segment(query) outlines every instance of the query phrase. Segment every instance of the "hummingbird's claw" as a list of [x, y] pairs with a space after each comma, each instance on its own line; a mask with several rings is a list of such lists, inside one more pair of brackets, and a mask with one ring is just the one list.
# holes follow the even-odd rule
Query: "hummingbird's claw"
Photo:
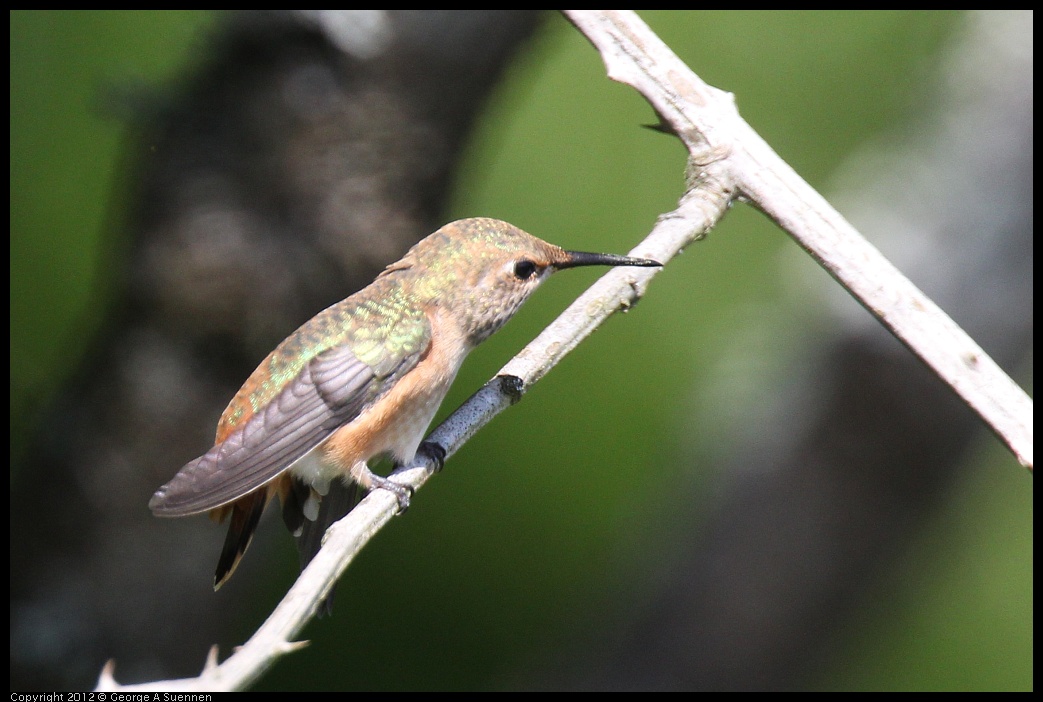
[[437, 473], [441, 471], [444, 465], [447, 452], [445, 448], [436, 442], [424, 441], [419, 446], [417, 453], [422, 454], [427, 457], [432, 465], [432, 472]]
[[412, 497], [415, 491], [412, 486], [406, 486], [393, 483], [392, 484], [397, 486], [398, 489], [392, 489], [398, 501], [398, 510], [396, 514], [399, 515], [403, 514], [409, 508]]
[[384, 489], [394, 494], [398, 502], [398, 509], [397, 514], [400, 515], [406, 511], [410, 505], [411, 499], [415, 491], [412, 486], [401, 484], [384, 477], [376, 475], [372, 475], [369, 480], [369, 484], [368, 489], [371, 491], [375, 489]]

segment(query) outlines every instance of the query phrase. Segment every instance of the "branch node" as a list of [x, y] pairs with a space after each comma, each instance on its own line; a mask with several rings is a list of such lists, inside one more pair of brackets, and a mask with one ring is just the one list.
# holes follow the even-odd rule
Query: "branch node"
[[300, 640], [291, 642], [289, 641], [281, 643], [277, 648], [277, 652], [281, 654], [289, 654], [304, 649], [310, 645], [310, 640]]
[[112, 690], [118, 688], [118, 684], [114, 678], [114, 673], [116, 664], [114, 659], [109, 659], [105, 663], [99, 676], [96, 688], [98, 690]]
[[219, 665], [219, 648], [218, 644], [215, 644], [210, 647], [204, 664], [203, 671], [205, 673], [215, 670]]
[[501, 393], [508, 397], [511, 405], [513, 405], [520, 401], [525, 391], [525, 382], [520, 378], [513, 375], [499, 375], [498, 378]]

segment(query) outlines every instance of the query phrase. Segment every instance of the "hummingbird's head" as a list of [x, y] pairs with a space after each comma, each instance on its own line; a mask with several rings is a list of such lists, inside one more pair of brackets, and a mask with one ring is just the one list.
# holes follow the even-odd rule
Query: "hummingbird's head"
[[417, 244], [396, 266], [403, 264], [417, 275], [418, 294], [433, 304], [453, 315], [474, 346], [479, 344], [505, 324], [528, 298], [552, 272], [566, 268], [595, 265], [660, 266], [656, 261], [611, 255], [568, 251], [533, 236], [506, 222], [487, 218], [470, 218], [449, 223]]

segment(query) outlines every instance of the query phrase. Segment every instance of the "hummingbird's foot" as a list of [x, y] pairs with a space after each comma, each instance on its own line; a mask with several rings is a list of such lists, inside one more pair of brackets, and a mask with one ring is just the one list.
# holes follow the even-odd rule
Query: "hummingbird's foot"
[[437, 473], [441, 471], [444, 466], [446, 454], [447, 452], [445, 448], [436, 442], [423, 441], [416, 452], [425, 456], [429, 461], [432, 466], [432, 472]]
[[378, 475], [370, 473], [364, 486], [369, 491], [377, 489], [384, 489], [394, 494], [398, 502], [398, 514], [404, 513], [410, 505], [411, 498], [415, 491], [413, 487], [399, 483]]

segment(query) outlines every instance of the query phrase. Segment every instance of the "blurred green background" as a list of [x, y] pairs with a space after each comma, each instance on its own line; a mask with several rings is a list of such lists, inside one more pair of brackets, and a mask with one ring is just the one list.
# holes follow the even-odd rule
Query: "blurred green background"
[[[781, 254], [796, 245], [759, 214], [740, 205], [716, 229], [666, 268], [636, 310], [607, 324], [515, 406], [474, 438], [416, 500], [407, 518], [391, 523], [349, 571], [339, 588], [339, 616], [309, 626], [310, 647], [278, 664], [260, 688], [310, 687], [335, 660], [361, 688], [486, 688], [504, 685], [594, 601], [641, 529], [668, 505], [680, 455], [713, 453], [712, 446], [692, 449], [678, 433], [726, 350], [722, 341], [748, 311], [793, 295], [777, 269]], [[74, 369], [119, 282], [123, 126], [101, 97], [107, 88], [136, 83], [161, 84], [187, 68], [213, 16], [194, 12], [12, 12], [11, 19], [11, 418], [13, 459], [41, 407]], [[624, 252], [649, 230], [658, 215], [673, 208], [683, 185], [684, 154], [677, 141], [638, 126], [656, 121], [640, 95], [605, 78], [601, 60], [585, 39], [560, 17], [551, 17], [529, 51], [515, 64], [477, 132], [447, 220], [476, 215], [502, 218], [567, 248]], [[984, 433], [977, 469], [903, 558], [904, 568], [883, 578], [879, 597], [857, 616], [846, 648], [818, 683], [824, 689], [1032, 689], [1032, 487], [1013, 459]], [[923, 83], [961, 17], [954, 13], [887, 12], [855, 13], [641, 12], [660, 37], [708, 83], [736, 94], [741, 113], [802, 176], [829, 197], [832, 175], [851, 153], [912, 120], [929, 105]], [[471, 356], [443, 409], [443, 416], [492, 375], [595, 277], [578, 273], [553, 279], [502, 332]], [[294, 578], [295, 558], [288, 555], [273, 568], [255, 620], [240, 622], [240, 639], [248, 635]], [[724, 434], [712, 426], [692, 441], [713, 442]], [[626, 397], [625, 417], [609, 411]], [[807, 277], [826, 276], [809, 261]], [[379, 596], [393, 611], [371, 606]]]

